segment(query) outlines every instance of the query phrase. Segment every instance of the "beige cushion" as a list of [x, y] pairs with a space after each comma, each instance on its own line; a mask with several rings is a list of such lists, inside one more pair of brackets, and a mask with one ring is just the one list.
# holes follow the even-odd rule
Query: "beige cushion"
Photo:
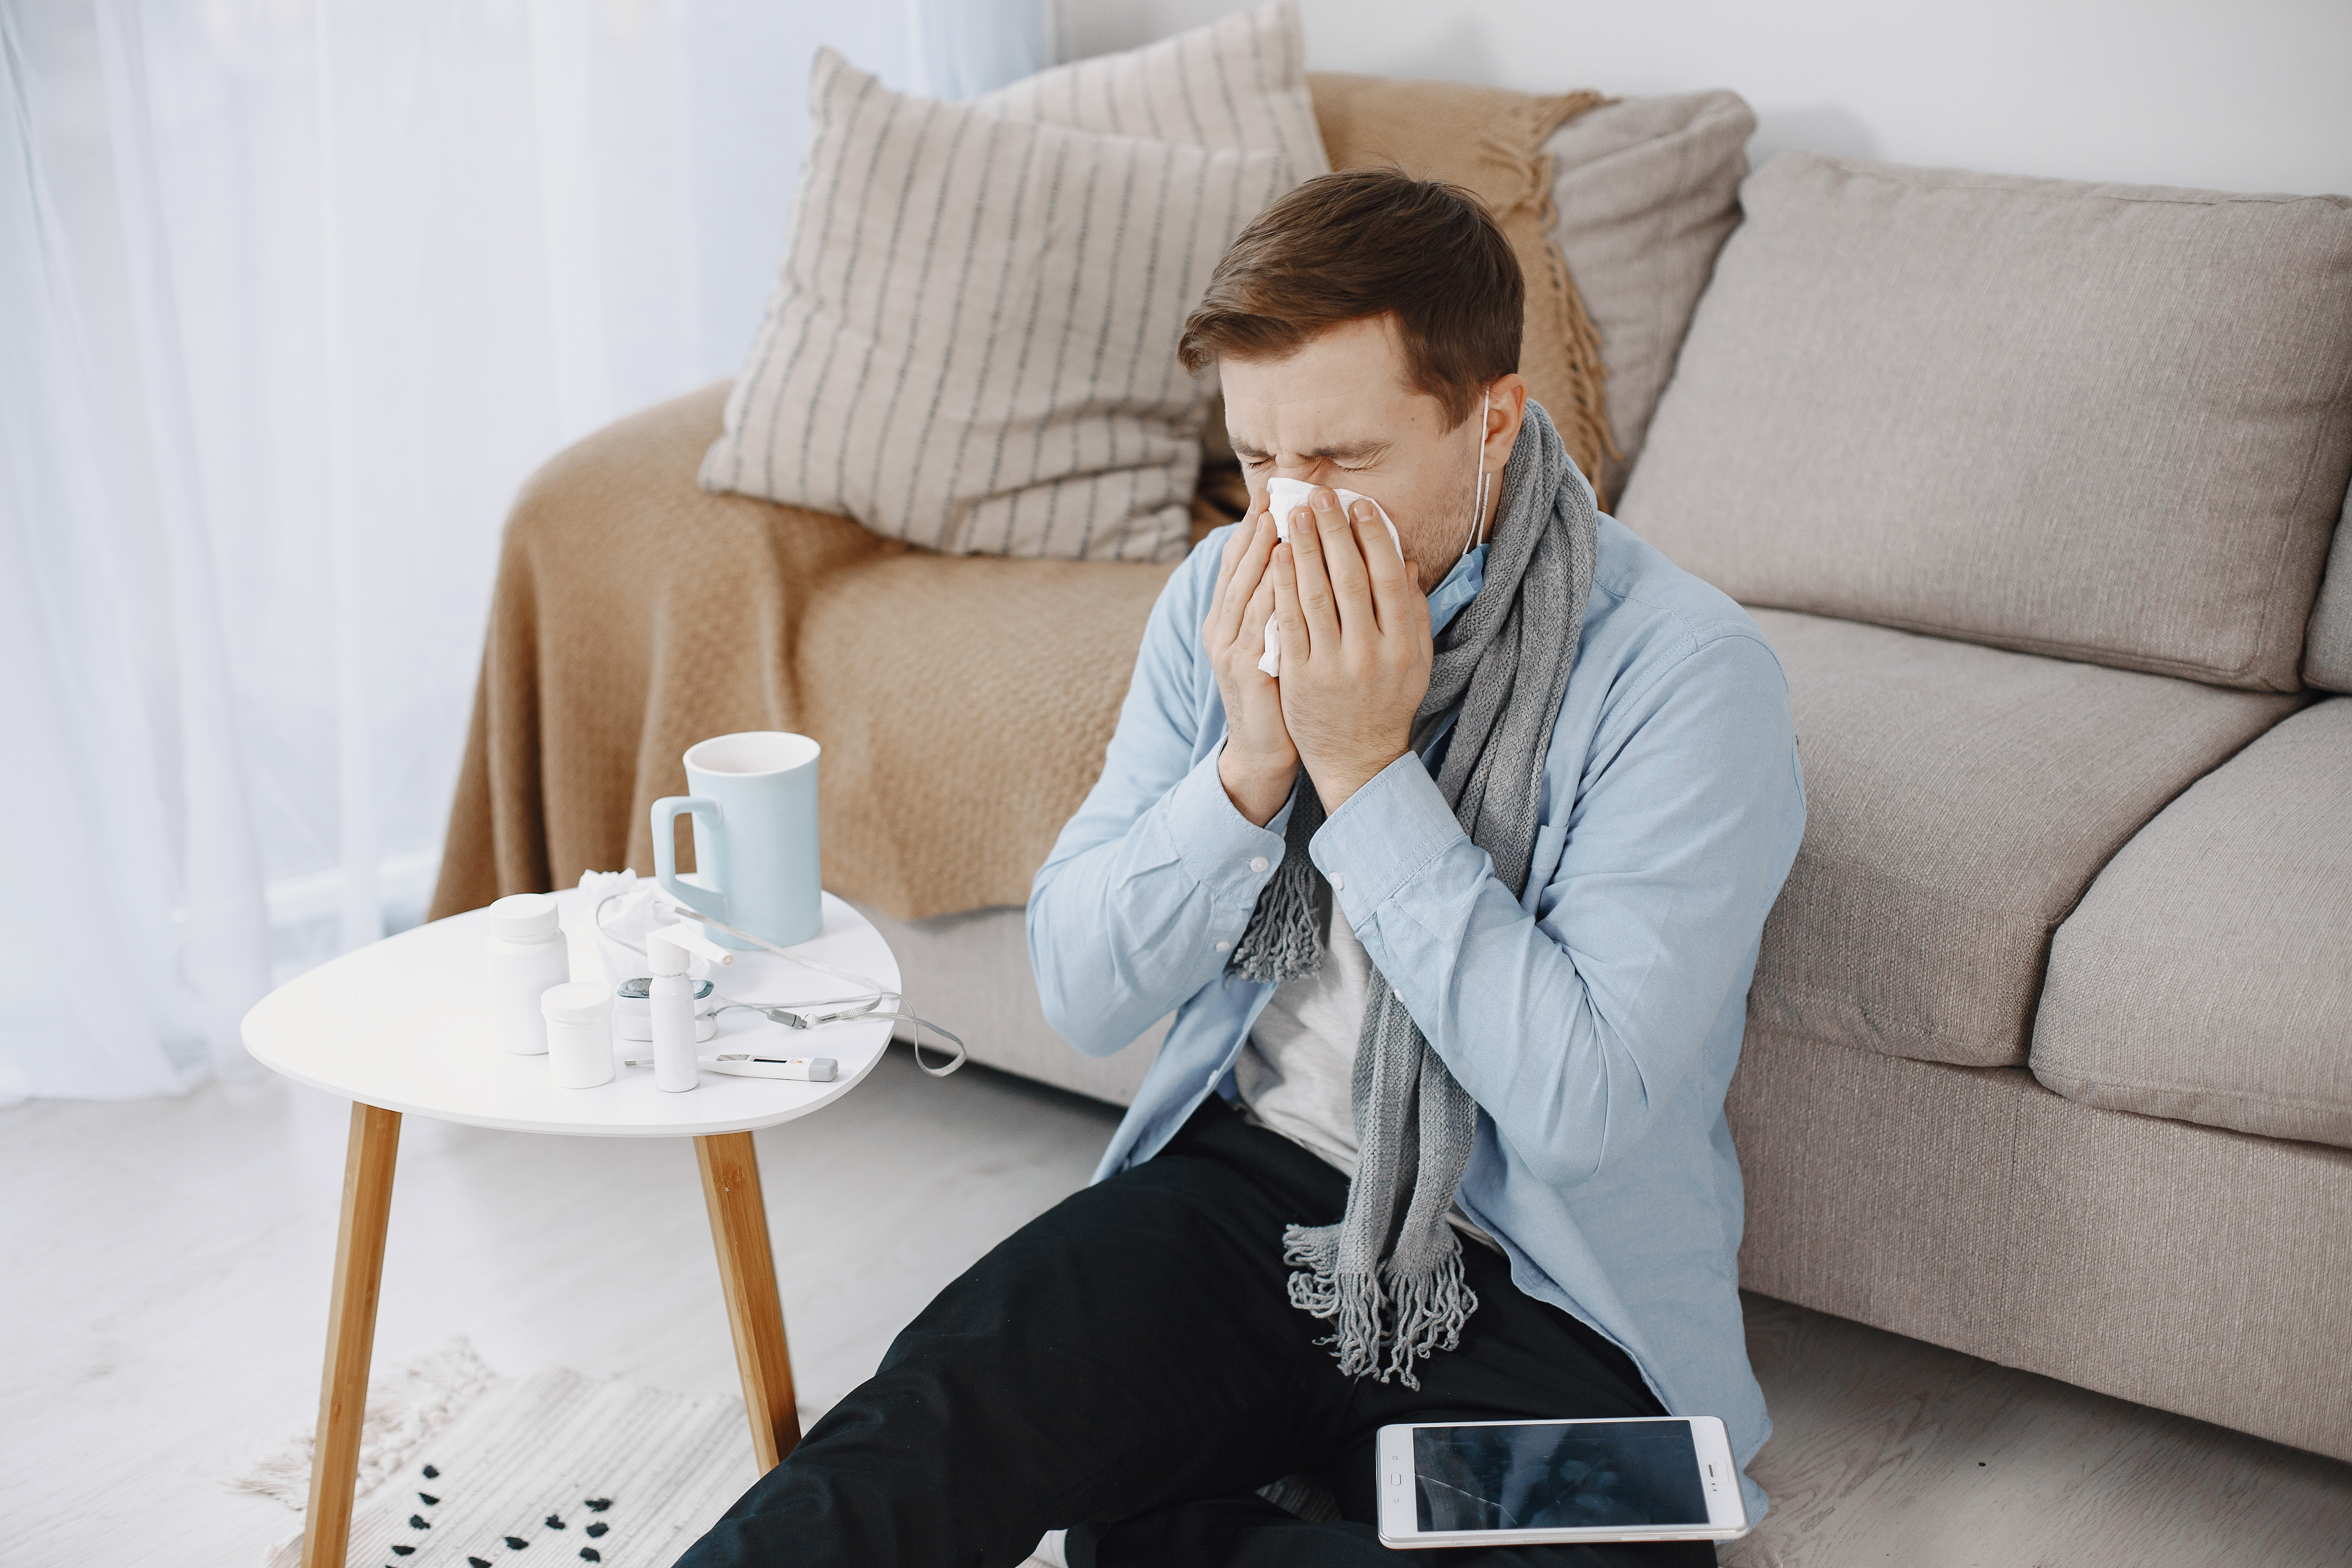
[[1185, 553], [1208, 392], [1173, 357], [1181, 323], [1225, 246], [1296, 174], [1281, 155], [1087, 133], [893, 92], [828, 49], [819, 51], [810, 94], [816, 122], [780, 285], [698, 474], [701, 486], [848, 515], [876, 532], [945, 552], [1168, 562]]
[[1683, 565], [1746, 602], [1803, 609], [2074, 658], [2257, 689], [2297, 688], [2305, 622], [2352, 464], [2352, 201], [2032, 180], [1783, 153], [1747, 180], [1744, 221], [1724, 247], [1617, 515]]
[[1605, 101], [1595, 90], [1534, 95], [1485, 85], [1315, 72], [1309, 79], [1321, 138], [1334, 169], [1395, 166], [1418, 178], [1446, 181], [1470, 190], [1486, 205], [1520, 266], [1526, 285], [1519, 370], [1531, 397], [1549, 413], [1572, 461], [1597, 482], [1606, 458], [1609, 433], [1600, 342], [1563, 257], [1552, 240], [1551, 179], [1547, 141], [1563, 122]]
[[1223, 149], [1270, 151], [1283, 153], [1300, 180], [1329, 171], [1306, 81], [1304, 36], [1295, 0], [1274, 2], [1135, 49], [1090, 58], [1045, 70], [971, 101], [975, 109], [1087, 131]]
[[1599, 482], [1604, 495], [1618, 496], [1641, 451], [1654, 408], [1722, 243], [1739, 219], [1738, 184], [1748, 170], [1745, 146], [1757, 123], [1748, 105], [1729, 90], [1625, 99], [1591, 110], [1570, 120], [1544, 144], [1553, 160], [1551, 234], [1595, 328], [1607, 376], [1607, 416], [1620, 456], [1604, 460]]
[[1965, 1065], [2021, 1065], [2051, 935], [2111, 856], [2168, 801], [2294, 708], [2296, 697], [2248, 693], [1781, 611], [1756, 609], [1753, 616], [1781, 658], [1790, 687], [1808, 803], [1802, 848], [1768, 922], [1750, 997], [1750, 1018], [1767, 1026], [1896, 1055]]
[[[2308, 626], [2304, 671], [2307, 685], [2352, 693], [2352, 528], [2339, 521], [2319, 596]], [[2347, 493], [2344, 519], [2352, 521], [2352, 493]]]
[[2352, 698], [2336, 698], [2288, 718], [2172, 803], [2123, 847], [2056, 934], [2032, 1044], [2031, 1068], [2046, 1086], [2084, 1104], [2352, 1148]]

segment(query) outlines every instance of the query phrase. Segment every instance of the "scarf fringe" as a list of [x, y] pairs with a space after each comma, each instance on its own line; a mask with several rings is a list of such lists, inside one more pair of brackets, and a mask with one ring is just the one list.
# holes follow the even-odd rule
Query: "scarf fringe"
[[[1436, 1352], [1456, 1349], [1462, 1329], [1479, 1303], [1475, 1293], [1467, 1287], [1459, 1239], [1447, 1233], [1453, 1247], [1430, 1273], [1408, 1279], [1390, 1270], [1385, 1281], [1371, 1272], [1339, 1268], [1339, 1225], [1309, 1227], [1292, 1224], [1284, 1230], [1285, 1261], [1295, 1268], [1286, 1284], [1290, 1304], [1316, 1318], [1334, 1321], [1335, 1333], [1315, 1342], [1331, 1346], [1341, 1374], [1421, 1388], [1412, 1364]], [[1392, 1329], [1382, 1321], [1393, 1314]]]
[[1255, 915], [1230, 959], [1228, 968], [1241, 978], [1261, 984], [1274, 984], [1319, 972], [1325, 952], [1314, 909], [1311, 883], [1286, 860], [1264, 890]]
[[1301, 853], [1283, 853], [1282, 865], [1258, 896], [1258, 904], [1224, 968], [1261, 985], [1282, 985], [1285, 980], [1318, 973], [1324, 958], [1322, 923], [1315, 915], [1315, 866]]
[[1370, 1272], [1338, 1268], [1339, 1225], [1313, 1227], [1291, 1225], [1285, 1231], [1285, 1259], [1296, 1269], [1287, 1281], [1287, 1293], [1292, 1305], [1316, 1318], [1334, 1321], [1335, 1332], [1315, 1343], [1331, 1345], [1341, 1373], [1349, 1377], [1374, 1376], [1384, 1382], [1388, 1378], [1379, 1372], [1377, 1352], [1381, 1337], [1382, 1299], [1376, 1277]]
[[1462, 1328], [1479, 1302], [1467, 1285], [1459, 1239], [1448, 1226], [1448, 1237], [1454, 1245], [1432, 1273], [1408, 1278], [1391, 1273], [1387, 1289], [1388, 1302], [1396, 1318], [1389, 1364], [1380, 1376], [1383, 1383], [1392, 1372], [1410, 1388], [1419, 1388], [1410, 1364], [1436, 1352], [1455, 1350]]
[[1316, 874], [1307, 848], [1324, 816], [1310, 783], [1302, 776], [1297, 785], [1282, 861], [1261, 893], [1250, 921], [1228, 961], [1227, 970], [1250, 982], [1278, 984], [1289, 979], [1319, 973], [1326, 951], [1316, 900]]

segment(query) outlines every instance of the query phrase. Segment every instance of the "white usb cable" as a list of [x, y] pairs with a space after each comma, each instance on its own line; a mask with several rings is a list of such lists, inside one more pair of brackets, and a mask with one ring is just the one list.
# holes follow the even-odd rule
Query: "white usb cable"
[[[914, 1026], [913, 1047], [917, 1065], [928, 1075], [943, 1079], [957, 1070], [968, 1058], [967, 1047], [956, 1034], [904, 1008], [904, 994], [866, 977], [805, 956], [682, 904], [675, 912], [757, 946], [801, 966], [865, 987], [872, 995], [779, 1004], [742, 1001], [728, 1002], [714, 1011], [740, 1007], [755, 1011], [789, 1028], [806, 1030], [837, 1023], [876, 1018], [907, 1022]], [[943, 1066], [934, 1067], [923, 1061], [922, 1032], [927, 1028], [943, 1037], [956, 1048], [954, 1058]], [[900, 1004], [897, 1008], [884, 1008], [885, 1002]]]

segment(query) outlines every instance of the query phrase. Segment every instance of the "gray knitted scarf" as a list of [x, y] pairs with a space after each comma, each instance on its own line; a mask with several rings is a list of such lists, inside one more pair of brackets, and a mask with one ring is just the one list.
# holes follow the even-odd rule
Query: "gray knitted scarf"
[[[1336, 1320], [1331, 1343], [1342, 1373], [1420, 1387], [1412, 1364], [1437, 1350], [1452, 1350], [1477, 1300], [1465, 1280], [1460, 1240], [1447, 1219], [1474, 1145], [1477, 1110], [1374, 965], [1350, 1084], [1359, 1160], [1339, 1224], [1285, 1228], [1290, 1301], [1318, 1318]], [[1597, 513], [1548, 415], [1532, 402], [1506, 468], [1482, 588], [1436, 641], [1430, 687], [1415, 719], [1419, 726], [1461, 705], [1436, 784], [1473, 843], [1490, 855], [1496, 878], [1519, 895], [1529, 873], [1543, 765], [1578, 645], [1597, 551]], [[1306, 847], [1326, 816], [1311, 784], [1302, 773], [1280, 868], [1262, 893], [1228, 968], [1252, 981], [1276, 983], [1318, 971], [1324, 957], [1314, 870]]]

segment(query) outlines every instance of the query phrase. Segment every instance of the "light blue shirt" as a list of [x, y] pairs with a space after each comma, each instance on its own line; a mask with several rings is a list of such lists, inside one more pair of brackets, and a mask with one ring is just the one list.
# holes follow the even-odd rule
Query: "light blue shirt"
[[[1624, 1349], [1670, 1414], [1721, 1416], [1743, 1469], [1771, 1429], [1747, 1354], [1736, 1283], [1743, 1186], [1722, 1103], [1738, 1058], [1762, 925], [1798, 850], [1805, 808], [1787, 685], [1778, 659], [1748, 614], [1604, 515], [1580, 647], [1548, 753], [1527, 893], [1515, 898], [1460, 826], [1418, 755], [1402, 755], [1334, 811], [1309, 845], [1346, 920], [1443, 1060], [1481, 1108], [1475, 1148], [1459, 1192], [1463, 1210], [1503, 1247], [1518, 1288], [1572, 1314]], [[1026, 918], [1031, 953], [1046, 1019], [1083, 1052], [1107, 1057], [1175, 1013], [1161, 1051], [1100, 1161], [1097, 1181], [1151, 1157], [1213, 1090], [1234, 1098], [1232, 1068], [1273, 987], [1226, 973], [1226, 963], [1282, 854], [1289, 805], [1263, 829], [1239, 815], [1216, 775], [1226, 716], [1200, 639], [1224, 541], [1220, 529], [1177, 570], [1154, 607], [1102, 775], [1035, 879]], [[1432, 594], [1433, 623], [1441, 626], [1477, 591], [1482, 551]], [[1763, 1516], [1765, 1493], [1742, 1474], [1750, 1519]]]

